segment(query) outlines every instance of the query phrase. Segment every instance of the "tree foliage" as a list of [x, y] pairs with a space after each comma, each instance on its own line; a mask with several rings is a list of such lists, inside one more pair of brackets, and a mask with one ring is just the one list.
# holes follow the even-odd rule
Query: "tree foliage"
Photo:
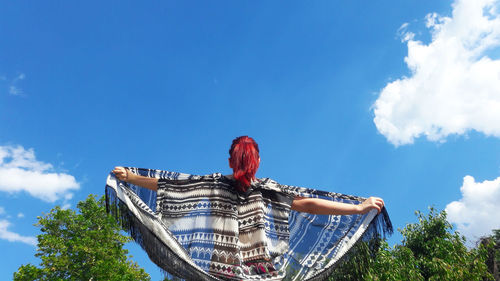
[[498, 230], [493, 230], [493, 233], [489, 236], [483, 237], [479, 240], [479, 244], [485, 246], [488, 250], [487, 260], [486, 263], [489, 271], [494, 277], [496, 281], [500, 281], [500, 229], [496, 229]]
[[370, 244], [374, 241], [359, 243], [353, 251], [353, 257], [348, 257], [329, 280], [431, 280], [492, 280], [493, 276], [489, 273], [486, 263], [488, 255], [488, 245], [480, 245], [476, 248], [468, 249], [465, 244], [465, 238], [457, 232], [452, 230], [452, 226], [446, 219], [445, 211], [437, 212], [434, 208], [430, 208], [430, 213], [426, 216], [420, 212], [416, 212], [418, 223], [409, 224], [403, 229], [399, 230], [403, 237], [402, 243], [391, 248], [386, 241], [380, 241], [380, 250], [374, 254], [370, 254]]
[[113, 218], [106, 213], [104, 197], [97, 200], [92, 194], [84, 201], [80, 201], [77, 206], [79, 213], [69, 209], [65, 210], [57, 206], [46, 215], [38, 217], [38, 221], [35, 225], [40, 227], [42, 234], [38, 235], [38, 246], [36, 256], [40, 258], [41, 262], [39, 267], [30, 264], [22, 265], [14, 275], [15, 281], [39, 280], [150, 280], [149, 275], [135, 263], [127, 259], [128, 251], [122, 247], [131, 239], [121, 234], [119, 226]]

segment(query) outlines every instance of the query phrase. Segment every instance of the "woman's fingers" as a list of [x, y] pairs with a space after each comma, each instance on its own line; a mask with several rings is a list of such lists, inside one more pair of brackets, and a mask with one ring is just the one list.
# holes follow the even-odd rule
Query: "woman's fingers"
[[114, 167], [116, 168], [112, 171], [119, 180], [126, 180], [127, 178], [127, 170], [123, 167], [118, 167], [120, 166], [116, 167]]
[[384, 206], [385, 204], [382, 198], [376, 197], [374, 197], [375, 201], [377, 204], [381, 204], [381, 206]]
[[378, 211], [378, 214], [381, 210], [380, 202], [376, 200], [375, 199], [373, 203], [372, 201], [372, 207]]
[[382, 198], [378, 198], [382, 206], [385, 206], [385, 203]]
[[376, 197], [370, 197], [363, 202], [362, 203], [362, 209], [363, 209], [362, 213], [366, 213], [370, 211], [372, 209], [376, 209], [379, 214], [383, 208], [385, 204], [382, 198]]
[[376, 209], [379, 214], [384, 206], [384, 202], [382, 198], [376, 197], [371, 197], [368, 199], [371, 206], [369, 207]]
[[116, 171], [118, 173], [124, 173], [125, 172], [125, 168], [121, 167], [116, 167], [114, 171]]

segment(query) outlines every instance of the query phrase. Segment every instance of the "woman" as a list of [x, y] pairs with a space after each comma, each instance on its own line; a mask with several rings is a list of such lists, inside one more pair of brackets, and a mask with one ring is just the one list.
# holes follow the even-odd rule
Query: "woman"
[[[201, 280], [244, 280], [251, 279], [280, 280], [284, 279], [311, 280], [320, 280], [328, 276], [336, 262], [364, 235], [378, 235], [377, 230], [381, 223], [387, 231], [391, 229], [382, 199], [376, 197], [362, 198], [279, 184], [269, 178], [259, 179], [255, 177], [260, 161], [258, 144], [246, 135], [233, 140], [230, 150], [229, 166], [233, 169], [233, 174], [225, 176], [217, 173], [210, 175], [200, 176], [132, 168], [117, 167], [112, 171], [118, 181], [108, 178], [107, 195], [114, 198], [122, 211], [122, 222], [155, 263], [163, 269], [186, 279]], [[156, 211], [148, 208], [129, 186], [141, 186], [157, 193]], [[383, 219], [374, 219], [375, 214], [384, 211]], [[164, 260], [172, 261], [171, 265]]]

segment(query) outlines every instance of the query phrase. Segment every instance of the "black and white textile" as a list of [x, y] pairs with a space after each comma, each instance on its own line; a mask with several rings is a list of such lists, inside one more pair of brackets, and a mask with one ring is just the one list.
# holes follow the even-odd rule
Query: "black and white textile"
[[383, 232], [393, 232], [385, 207], [379, 216], [374, 210], [366, 214], [342, 216], [330, 215], [314, 215], [291, 210], [291, 205], [295, 196], [318, 198], [353, 204], [360, 204], [365, 198], [293, 186], [282, 185], [268, 178], [257, 179], [244, 194], [234, 188], [234, 180], [219, 173], [201, 176], [150, 169], [127, 168], [134, 173], [159, 179], [157, 192], [120, 181], [111, 173], [107, 178], [106, 193], [108, 211], [118, 217], [122, 225], [145, 250], [153, 262], [165, 271], [187, 280], [322, 280], [327, 278], [341, 258], [359, 241], [377, 237]]

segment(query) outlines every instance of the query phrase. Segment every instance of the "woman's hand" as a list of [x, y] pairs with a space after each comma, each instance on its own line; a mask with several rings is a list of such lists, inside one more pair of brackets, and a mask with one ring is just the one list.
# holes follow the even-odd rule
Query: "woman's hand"
[[361, 214], [365, 214], [369, 212], [372, 209], [376, 209], [380, 214], [380, 212], [384, 206], [384, 202], [383, 199], [376, 197], [370, 197], [367, 199], [359, 205], [360, 211]]
[[127, 181], [129, 178], [129, 173], [127, 169], [123, 167], [118, 166], [116, 167], [115, 167], [113, 171], [112, 171], [119, 180], [123, 181]]

